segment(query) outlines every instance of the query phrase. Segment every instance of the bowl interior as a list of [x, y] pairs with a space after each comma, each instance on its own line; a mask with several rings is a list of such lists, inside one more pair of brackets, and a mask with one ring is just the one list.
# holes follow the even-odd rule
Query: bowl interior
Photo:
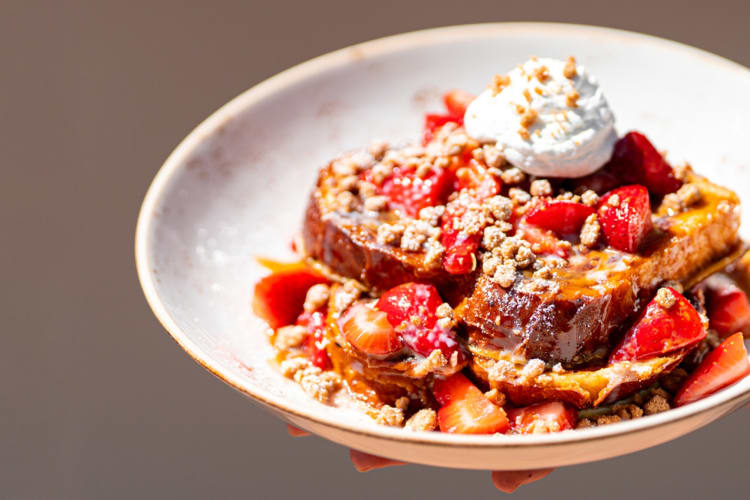
[[[149, 191], [139, 222], [137, 248], [139, 272], [151, 305], [175, 338], [203, 364], [239, 389], [299, 415], [384, 435], [399, 431], [381, 428], [353, 410], [334, 409], [312, 401], [296, 385], [280, 376], [268, 360], [272, 355], [263, 323], [250, 312], [253, 283], [265, 272], [252, 257], [292, 258], [289, 244], [299, 225], [318, 167], [341, 152], [364, 145], [375, 138], [397, 141], [418, 138], [424, 111], [440, 110], [439, 94], [453, 87], [479, 93], [495, 73], [502, 73], [533, 55], [563, 58], [573, 55], [598, 76], [617, 118], [619, 132], [640, 129], [673, 159], [687, 159], [700, 172], [733, 189], [750, 201], [750, 170], [745, 136], [750, 127], [750, 100], [743, 98], [750, 82], [746, 69], [694, 49], [640, 35], [595, 28], [562, 25], [502, 24], [434, 30], [387, 39], [343, 50], [287, 71], [240, 96], [196, 129], [170, 157]], [[729, 389], [735, 395], [750, 390], [750, 379]], [[745, 221], [750, 220], [749, 201], [744, 210]], [[743, 227], [744, 237], [750, 236], [747, 222]], [[444, 435], [424, 439], [445, 440]]]

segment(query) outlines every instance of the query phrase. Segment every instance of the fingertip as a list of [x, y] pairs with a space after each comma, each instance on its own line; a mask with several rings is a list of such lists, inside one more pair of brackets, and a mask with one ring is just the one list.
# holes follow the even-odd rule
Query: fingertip
[[545, 477], [551, 473], [553, 469], [541, 469], [539, 470], [513, 471], [496, 471], [492, 472], [492, 482], [497, 489], [506, 493], [512, 493], [521, 486], [541, 479]]
[[350, 449], [350, 458], [356, 470], [360, 472], [365, 472], [391, 466], [404, 465], [404, 462], [400, 462], [362, 452], [354, 449]]
[[287, 430], [290, 436], [295, 437], [302, 437], [307, 436], [310, 434], [308, 432], [293, 426], [287, 424]]

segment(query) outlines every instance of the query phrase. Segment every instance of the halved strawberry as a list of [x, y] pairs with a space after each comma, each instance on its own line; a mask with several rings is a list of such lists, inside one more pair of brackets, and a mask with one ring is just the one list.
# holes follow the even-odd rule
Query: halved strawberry
[[526, 221], [531, 224], [539, 227], [553, 231], [560, 235], [565, 235], [578, 234], [587, 217], [594, 213], [594, 209], [583, 204], [567, 200], [543, 200], [542, 202], [533, 207], [526, 216]]
[[636, 252], [641, 244], [652, 228], [651, 209], [648, 190], [644, 186], [638, 185], [631, 185], [618, 188], [606, 194], [601, 200], [598, 207], [598, 214], [605, 241], [609, 246], [622, 251], [632, 253]]
[[504, 410], [494, 404], [470, 381], [462, 373], [457, 373], [445, 379], [436, 379], [433, 388], [433, 393], [438, 401], [442, 406], [438, 412], [438, 421], [441, 432], [454, 433], [479, 434], [504, 433], [509, 429], [509, 422]]
[[742, 333], [736, 333], [727, 338], [723, 342], [707, 355], [685, 382], [676, 395], [674, 400], [675, 406], [681, 406], [701, 399], [739, 380], [750, 373], [750, 364]]
[[443, 101], [449, 115], [462, 119], [469, 104], [475, 99], [475, 95], [460, 89], [454, 89], [447, 92], [443, 95]]
[[508, 417], [510, 421], [512, 430], [517, 433], [526, 434], [543, 433], [556, 432], [575, 428], [577, 421], [577, 410], [563, 402], [555, 401], [540, 403], [525, 407], [510, 409], [508, 412]]
[[625, 182], [645, 185], [652, 194], [662, 196], [677, 191], [682, 183], [675, 176], [672, 168], [644, 135], [638, 132], [629, 132], [616, 143], [612, 157], [609, 164], [614, 171], [621, 172]]
[[[385, 179], [377, 188], [378, 193], [388, 198], [390, 208], [402, 210], [411, 217], [416, 217], [422, 208], [443, 204], [452, 187], [450, 171], [436, 166], [428, 175], [423, 178], [417, 177], [415, 168], [395, 167], [392, 175]], [[371, 175], [371, 171], [367, 171], [366, 176]]]
[[377, 303], [376, 308], [385, 313], [390, 324], [401, 331], [401, 338], [414, 352], [427, 357], [436, 349], [440, 349], [446, 359], [450, 359], [454, 352], [458, 352], [458, 359], [459, 363], [464, 361], [465, 357], [456, 339], [455, 332], [451, 329], [441, 328], [437, 323], [436, 310], [443, 302], [436, 288], [430, 284], [406, 283], [393, 288], [383, 293]]
[[654, 298], [647, 306], [643, 314], [627, 333], [621, 343], [613, 352], [610, 357], [610, 363], [627, 360], [635, 361], [673, 352], [679, 349], [693, 345], [705, 338], [707, 333], [704, 328], [699, 314], [685, 297], [672, 288], [665, 288], [674, 300], [674, 304], [668, 309], [663, 308]]
[[706, 298], [707, 311], [710, 322], [710, 327], [715, 330], [723, 337], [739, 331], [750, 333], [750, 303], [746, 294], [728, 278], [724, 279], [718, 276], [713, 276], [707, 281]]
[[292, 269], [271, 274], [261, 279], [255, 286], [252, 307], [255, 313], [268, 322], [269, 326], [274, 329], [284, 326], [293, 324], [302, 311], [308, 289], [315, 284], [327, 282], [326, 278], [308, 269]]
[[307, 328], [308, 336], [306, 346], [307, 354], [313, 364], [323, 370], [327, 370], [331, 368], [332, 364], [326, 348], [325, 327], [326, 312], [323, 310], [311, 312], [305, 311], [297, 319], [296, 324]]
[[340, 320], [340, 327], [345, 338], [355, 349], [372, 356], [387, 356], [399, 352], [403, 347], [403, 343], [399, 335], [394, 329], [384, 312], [371, 308], [361, 302], [357, 302], [349, 308]]

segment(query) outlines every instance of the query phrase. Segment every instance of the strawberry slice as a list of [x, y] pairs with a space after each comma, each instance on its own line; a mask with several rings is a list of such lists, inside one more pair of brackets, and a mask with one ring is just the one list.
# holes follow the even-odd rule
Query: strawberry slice
[[661, 196], [677, 191], [682, 183], [675, 176], [672, 168], [644, 135], [638, 132], [629, 132], [616, 143], [612, 157], [609, 164], [614, 171], [621, 172], [626, 183], [641, 184], [647, 187], [650, 193]]
[[332, 364], [330, 358], [326, 349], [325, 324], [326, 315], [325, 310], [311, 312], [305, 311], [297, 319], [296, 324], [307, 328], [308, 335], [306, 346], [307, 354], [313, 364], [323, 370], [327, 370], [332, 368]]
[[[424, 178], [417, 177], [415, 168], [395, 167], [392, 175], [385, 179], [377, 188], [378, 193], [385, 196], [389, 199], [389, 208], [402, 210], [411, 217], [417, 217], [420, 210], [425, 207], [443, 204], [451, 189], [452, 185], [450, 172], [445, 169], [436, 167]], [[372, 181], [366, 177], [371, 176], [370, 170], [365, 175], [366, 179]]]
[[508, 417], [510, 421], [512, 430], [516, 433], [527, 434], [556, 432], [575, 428], [577, 421], [577, 411], [572, 407], [562, 402], [556, 401], [540, 403], [525, 407], [512, 409], [508, 410]]
[[388, 320], [387, 315], [381, 311], [369, 307], [360, 301], [351, 306], [340, 320], [340, 327], [345, 338], [354, 348], [368, 355], [382, 357], [398, 353], [403, 347], [403, 342]]
[[677, 407], [694, 402], [718, 391], [750, 374], [750, 363], [741, 333], [736, 333], [725, 339], [722, 343], [709, 353], [685, 382], [676, 395], [674, 402]]
[[652, 228], [651, 209], [648, 190], [644, 186], [638, 185], [630, 185], [618, 188], [606, 194], [601, 200], [598, 207], [599, 220], [607, 244], [615, 249], [631, 253], [635, 253]]
[[447, 92], [443, 95], [443, 102], [450, 116], [463, 119], [467, 106], [477, 97], [473, 94], [459, 89], [454, 89]]
[[569, 235], [578, 234], [587, 217], [594, 213], [594, 209], [583, 204], [567, 200], [544, 200], [535, 206], [526, 216], [526, 221], [531, 224], [545, 229], [553, 231], [559, 235]]
[[376, 305], [377, 309], [385, 313], [390, 324], [395, 328], [402, 329], [401, 336], [404, 342], [415, 352], [423, 356], [428, 356], [436, 349], [440, 349], [446, 359], [450, 359], [454, 352], [458, 353], [458, 362], [463, 362], [465, 357], [456, 339], [455, 332], [451, 329], [446, 329], [437, 324], [437, 318], [436, 311], [443, 302], [436, 288], [430, 284], [406, 283], [393, 288], [382, 294]]
[[699, 314], [685, 297], [672, 288], [665, 288], [675, 301], [669, 309], [665, 309], [658, 303], [656, 298], [649, 302], [644, 312], [638, 320], [626, 334], [623, 340], [610, 356], [610, 363], [627, 360], [632, 361], [637, 361], [672, 352], [695, 344], [704, 339], [707, 333], [704, 328]]
[[266, 320], [271, 328], [276, 329], [280, 327], [293, 324], [302, 311], [307, 291], [312, 285], [328, 282], [323, 276], [308, 269], [293, 269], [274, 273], [262, 278], [255, 286], [252, 306], [254, 313]]
[[435, 380], [433, 391], [437, 400], [442, 406], [438, 412], [438, 422], [441, 431], [449, 433], [480, 434], [505, 433], [510, 427], [505, 411], [491, 402], [478, 388], [461, 373], [457, 373], [447, 378]]
[[750, 333], [750, 303], [746, 294], [729, 279], [722, 279], [717, 276], [708, 279], [706, 291], [707, 312], [710, 322], [710, 327], [715, 330], [722, 338], [739, 331]]

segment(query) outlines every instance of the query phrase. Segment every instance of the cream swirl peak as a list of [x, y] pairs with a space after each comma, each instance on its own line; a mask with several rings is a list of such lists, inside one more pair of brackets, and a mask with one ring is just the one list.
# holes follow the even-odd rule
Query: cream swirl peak
[[525, 63], [516, 67], [507, 76], [496, 76], [492, 85], [475, 99], [467, 108], [464, 119], [467, 134], [480, 142], [497, 144], [509, 162], [532, 175], [552, 177], [580, 177], [594, 172], [609, 160], [617, 137], [614, 128], [614, 116], [600, 88], [597, 80], [571, 57], [566, 61], [544, 58], [533, 58]]

